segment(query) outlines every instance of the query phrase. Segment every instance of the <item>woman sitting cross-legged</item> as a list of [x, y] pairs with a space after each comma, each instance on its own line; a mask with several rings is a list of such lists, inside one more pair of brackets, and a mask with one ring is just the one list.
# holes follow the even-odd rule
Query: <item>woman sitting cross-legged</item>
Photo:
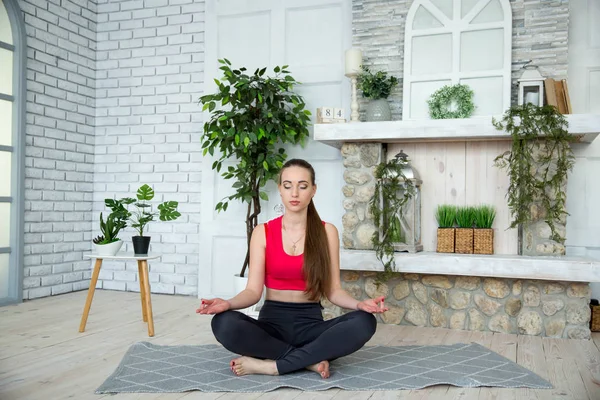
[[[237, 375], [257, 374], [280, 375], [307, 368], [318, 373], [324, 378], [329, 378], [329, 361], [353, 353], [362, 347], [375, 334], [377, 322], [373, 313], [386, 312], [383, 297], [358, 301], [341, 288], [340, 278], [338, 230], [331, 224], [322, 222], [312, 201], [316, 191], [314, 168], [304, 160], [292, 159], [285, 163], [280, 173], [278, 186], [285, 209], [284, 215], [256, 227], [251, 237], [249, 275], [246, 289], [231, 299], [203, 299], [196, 313], [215, 314], [212, 320], [212, 329], [216, 338], [227, 350], [243, 356], [230, 361], [231, 370]], [[324, 322], [319, 301], [325, 296], [332, 303], [343, 308], [357, 310]], [[234, 310], [248, 307], [260, 301], [264, 285], [266, 288], [266, 298], [257, 320]]]

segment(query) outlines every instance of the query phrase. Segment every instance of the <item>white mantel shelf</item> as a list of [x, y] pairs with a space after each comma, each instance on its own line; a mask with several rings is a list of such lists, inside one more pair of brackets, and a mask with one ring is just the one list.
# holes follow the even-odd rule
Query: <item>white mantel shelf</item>
[[[511, 255], [469, 255], [426, 252], [412, 253], [395, 253], [396, 268], [398, 272], [407, 273], [472, 276], [502, 278], [542, 280], [580, 282], [600, 282], [600, 262], [588, 259], [575, 257], [534, 257]], [[340, 265], [342, 270], [371, 271], [383, 271], [383, 267], [372, 250], [355, 250], [341, 249]]]
[[[503, 140], [510, 140], [510, 135], [506, 132], [497, 130], [492, 123], [492, 116], [461, 119], [427, 120], [406, 120], [396, 121], [318, 124], [314, 124], [314, 140], [319, 141], [338, 148], [345, 142], [370, 142], [393, 143], [424, 142]], [[565, 116], [569, 124], [568, 131], [577, 137], [580, 142], [590, 143], [600, 134], [600, 114], [573, 114]], [[499, 120], [501, 116], [494, 117]]]

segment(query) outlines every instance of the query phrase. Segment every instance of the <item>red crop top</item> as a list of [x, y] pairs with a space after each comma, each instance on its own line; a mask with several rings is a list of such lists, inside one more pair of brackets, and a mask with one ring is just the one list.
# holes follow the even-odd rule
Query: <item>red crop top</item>
[[269, 221], [265, 225], [266, 244], [265, 255], [265, 287], [280, 290], [294, 290], [303, 291], [307, 288], [303, 273], [303, 254], [297, 255], [290, 255], [285, 252], [282, 239], [282, 216]]

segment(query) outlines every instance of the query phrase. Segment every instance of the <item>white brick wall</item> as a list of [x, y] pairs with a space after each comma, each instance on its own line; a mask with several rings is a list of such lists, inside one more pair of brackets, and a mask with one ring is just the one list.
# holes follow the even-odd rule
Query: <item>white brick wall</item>
[[24, 14], [27, 36], [27, 107], [26, 146], [24, 282], [23, 298], [27, 299], [64, 293], [85, 288], [89, 283], [89, 262], [83, 260], [82, 253], [90, 249], [92, 218], [95, 108], [95, 57], [96, 5], [94, 1], [40, 0], [21, 0], [19, 4]]
[[[98, 1], [96, 71], [96, 136], [93, 198], [95, 223], [107, 197], [133, 196], [141, 184], [148, 183], [156, 190], [157, 201], [172, 200], [179, 201], [182, 215], [176, 222], [153, 221], [149, 226], [148, 233], [151, 237], [151, 252], [164, 254], [160, 262], [149, 262], [152, 292], [196, 295], [199, 244], [198, 229], [200, 206], [201, 150], [199, 140], [202, 130], [201, 107], [196, 103], [202, 91], [204, 64], [204, 1], [192, 0], [107, 0]], [[136, 263], [105, 262], [98, 287], [120, 290], [139, 290]], [[124, 251], [133, 253], [130, 237], [135, 233], [130, 227], [122, 236], [125, 242]]]

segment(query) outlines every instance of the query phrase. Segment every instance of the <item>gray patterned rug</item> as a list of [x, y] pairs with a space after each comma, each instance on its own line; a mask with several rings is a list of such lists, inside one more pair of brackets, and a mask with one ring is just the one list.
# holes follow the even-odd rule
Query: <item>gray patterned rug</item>
[[96, 393], [145, 392], [154, 393], [181, 392], [195, 390], [206, 392], [265, 392], [283, 387], [294, 388], [307, 391], [317, 391], [335, 388], [350, 390], [386, 390], [417, 389], [439, 384], [446, 384], [465, 387], [493, 386], [511, 388], [521, 387], [534, 388], [552, 388], [551, 384], [530, 371], [478, 344], [463, 344], [431, 346], [409, 346], [397, 347], [383, 346], [365, 347], [353, 354], [331, 362], [331, 375], [329, 379], [322, 379], [315, 372], [303, 371], [281, 376], [252, 375], [240, 377], [234, 376], [229, 367], [229, 361], [237, 356], [218, 345], [180, 346], [159, 346], [144, 341], [132, 345], [114, 373], [97, 389]]

